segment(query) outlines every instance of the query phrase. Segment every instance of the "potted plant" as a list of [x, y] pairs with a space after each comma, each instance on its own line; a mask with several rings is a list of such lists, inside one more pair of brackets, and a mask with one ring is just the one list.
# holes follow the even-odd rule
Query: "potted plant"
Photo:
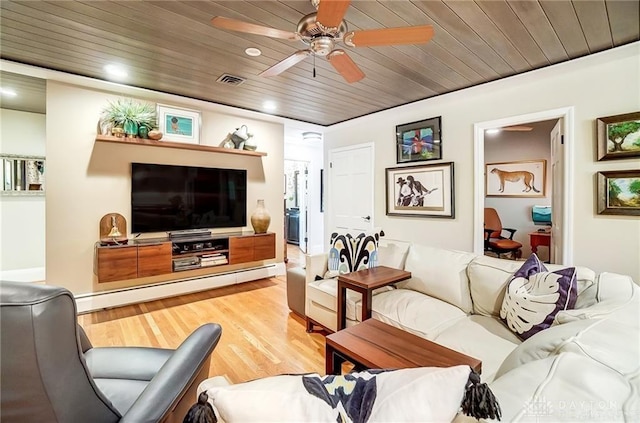
[[113, 101], [109, 101], [109, 105], [103, 109], [101, 116], [101, 121], [110, 124], [112, 128], [118, 127], [122, 128], [127, 136], [134, 137], [138, 136], [139, 131], [143, 135], [148, 133], [148, 131], [156, 127], [157, 118], [154, 105], [147, 103], [139, 102], [129, 98], [124, 98]]

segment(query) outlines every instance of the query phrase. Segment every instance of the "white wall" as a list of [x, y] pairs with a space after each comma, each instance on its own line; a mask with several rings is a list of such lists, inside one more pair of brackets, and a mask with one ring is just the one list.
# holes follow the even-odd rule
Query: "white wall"
[[[574, 263], [588, 266], [597, 271], [608, 271], [628, 274], [640, 282], [640, 221], [637, 217], [597, 215], [595, 209], [595, 176], [597, 171], [639, 169], [639, 160], [596, 162], [596, 145], [595, 118], [640, 110], [640, 41], [625, 46], [535, 71], [377, 113], [327, 128], [324, 135], [325, 162], [329, 149], [366, 142], [375, 142], [375, 225], [383, 228], [389, 238], [469, 251], [473, 251], [473, 166], [473, 127], [474, 123], [571, 106], [575, 106], [574, 193], [574, 215], [570, 216], [574, 229]], [[385, 215], [385, 168], [395, 166], [395, 125], [442, 115], [443, 160], [455, 162], [455, 219], [390, 217]]]
[[319, 252], [323, 251], [324, 229], [324, 213], [320, 212], [320, 191], [321, 187], [320, 176], [320, 170], [323, 169], [323, 145], [322, 141], [307, 141], [289, 138], [285, 141], [284, 156], [285, 160], [296, 160], [308, 162], [308, 191], [309, 195], [308, 202], [308, 252]]
[[[533, 205], [551, 205], [552, 191], [550, 161], [551, 153], [550, 134], [553, 124], [547, 124], [540, 128], [540, 124], [534, 124], [539, 127], [529, 132], [516, 132], [502, 131], [496, 135], [485, 134], [485, 163], [494, 163], [546, 159], [546, 186], [544, 197], [524, 197], [520, 198], [502, 197], [485, 197], [485, 206], [495, 208], [499, 215], [503, 226], [517, 229], [513, 239], [523, 245], [522, 251], [523, 257], [528, 257], [531, 253], [529, 233], [544, 227], [534, 225], [531, 216], [531, 209]], [[539, 247], [537, 256], [546, 261], [549, 257], [549, 251], [547, 247]], [[536, 181], [534, 186], [542, 192], [542, 181]], [[507, 236], [507, 231], [502, 235]]]
[[[260, 151], [269, 153], [267, 157], [258, 157], [154, 147], [95, 142], [97, 121], [101, 110], [111, 100], [118, 98], [118, 89], [126, 90], [106, 83], [102, 90], [49, 81], [47, 87], [47, 189], [46, 193], [47, 205], [46, 279], [49, 284], [64, 286], [76, 294], [80, 294], [121, 287], [120, 283], [98, 284], [93, 273], [94, 244], [99, 239], [99, 221], [106, 213], [117, 212], [125, 216], [130, 234], [130, 163], [135, 162], [246, 169], [248, 178], [247, 207], [248, 217], [254, 211], [258, 199], [264, 199], [272, 218], [269, 231], [276, 233], [276, 239], [283, 240], [283, 163], [284, 125], [215, 111], [218, 105], [149, 91], [126, 88], [127, 95], [145, 100], [200, 110], [202, 114], [201, 144], [217, 146], [234, 129], [245, 123], [254, 135]], [[283, 262], [283, 242], [276, 242], [276, 261]], [[244, 230], [253, 230], [249, 225]], [[215, 232], [230, 232], [226, 229]]]
[[[0, 199], [0, 271], [35, 268], [45, 267], [45, 196], [14, 196], [2, 195]], [[5, 109], [0, 109], [0, 154], [11, 154], [37, 156], [45, 156], [45, 115]], [[47, 173], [45, 166], [45, 182]]]

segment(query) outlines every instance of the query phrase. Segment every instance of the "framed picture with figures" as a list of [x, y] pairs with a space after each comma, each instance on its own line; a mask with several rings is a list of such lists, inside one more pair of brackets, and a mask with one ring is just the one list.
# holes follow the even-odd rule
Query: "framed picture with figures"
[[455, 218], [454, 197], [454, 166], [453, 162], [436, 164], [389, 168], [386, 169], [386, 215], [393, 216], [429, 217], [450, 218]]

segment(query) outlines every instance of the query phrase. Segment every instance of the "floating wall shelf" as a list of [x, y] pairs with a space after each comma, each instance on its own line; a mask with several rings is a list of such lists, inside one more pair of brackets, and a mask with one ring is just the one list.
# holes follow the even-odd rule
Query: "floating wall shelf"
[[182, 143], [167, 141], [157, 141], [149, 139], [135, 138], [128, 138], [103, 135], [98, 135], [96, 138], [96, 142], [105, 142], [125, 144], [142, 145], [169, 148], [214, 152], [219, 153], [261, 157], [262, 156], [267, 156], [267, 153], [261, 152], [226, 148], [197, 144]]

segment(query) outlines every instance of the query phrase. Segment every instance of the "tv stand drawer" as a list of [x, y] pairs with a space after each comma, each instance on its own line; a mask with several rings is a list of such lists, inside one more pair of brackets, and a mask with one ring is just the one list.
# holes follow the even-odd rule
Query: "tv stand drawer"
[[236, 264], [275, 258], [275, 233], [268, 233], [266, 234], [257, 234], [253, 235], [229, 238], [229, 252], [230, 264]]

